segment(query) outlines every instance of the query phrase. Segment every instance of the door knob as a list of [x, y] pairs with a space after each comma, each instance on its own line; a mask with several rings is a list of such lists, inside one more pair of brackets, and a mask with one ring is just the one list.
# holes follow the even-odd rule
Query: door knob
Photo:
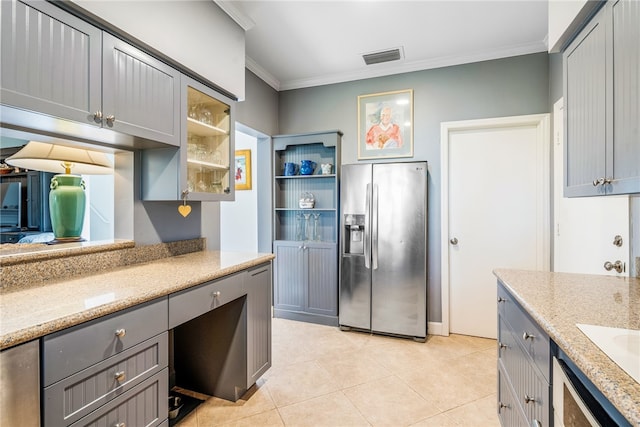
[[450, 243], [453, 245], [457, 245], [458, 243], [458, 239], [454, 237], [455, 238], [450, 239]]

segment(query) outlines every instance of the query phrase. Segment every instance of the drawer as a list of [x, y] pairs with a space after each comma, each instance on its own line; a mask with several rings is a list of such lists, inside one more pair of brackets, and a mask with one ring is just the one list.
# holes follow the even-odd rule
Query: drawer
[[120, 425], [132, 427], [142, 426], [153, 427], [163, 425], [168, 416], [168, 372], [166, 368], [160, 372], [106, 404], [84, 418], [71, 425], [73, 427], [90, 427], [115, 426]]
[[141, 382], [167, 367], [168, 363], [168, 333], [165, 332], [104, 361], [90, 367], [45, 388], [43, 401], [44, 405], [43, 412], [47, 427], [68, 425], [87, 415], [112, 399], [131, 389]]
[[169, 330], [173, 328], [221, 306], [246, 294], [244, 287], [244, 272], [242, 272], [196, 286], [170, 295], [169, 298]]
[[508, 291], [499, 284], [498, 291], [498, 298], [502, 297], [504, 301], [498, 303], [499, 309], [499, 314], [503, 316], [507, 323], [510, 327], [515, 338], [533, 361], [536, 367], [547, 381], [550, 383], [551, 363], [550, 340], [548, 336], [529, 316], [525, 311], [514, 299]]
[[[132, 347], [167, 330], [167, 298], [162, 298], [148, 303], [139, 305], [134, 308], [119, 312], [43, 337], [43, 386], [47, 386]], [[118, 331], [122, 331], [124, 335], [118, 336]]]

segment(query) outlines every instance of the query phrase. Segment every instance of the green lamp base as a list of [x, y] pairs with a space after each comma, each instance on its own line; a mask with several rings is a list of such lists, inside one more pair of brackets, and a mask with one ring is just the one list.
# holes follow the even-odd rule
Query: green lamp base
[[55, 241], [63, 242], [80, 241], [81, 237], [84, 219], [86, 196], [84, 190], [85, 184], [81, 176], [68, 174], [58, 174], [52, 178], [50, 186], [51, 190], [49, 195], [50, 213], [51, 220]]

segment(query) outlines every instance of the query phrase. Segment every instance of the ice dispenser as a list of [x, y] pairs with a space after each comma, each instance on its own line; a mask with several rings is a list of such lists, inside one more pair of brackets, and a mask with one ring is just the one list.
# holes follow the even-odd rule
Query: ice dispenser
[[344, 217], [345, 236], [344, 243], [344, 254], [364, 254], [364, 249], [365, 215], [345, 214]]

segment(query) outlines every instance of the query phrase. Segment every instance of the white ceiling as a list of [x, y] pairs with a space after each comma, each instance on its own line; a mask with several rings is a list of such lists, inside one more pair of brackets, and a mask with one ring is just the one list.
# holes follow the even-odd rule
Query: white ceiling
[[[547, 0], [464, 1], [444, 0], [401, 1], [397, 0], [375, 1], [371, 0], [345, 1], [318, 0], [276, 1], [272, 0], [236, 1], [216, 0], [217, 4], [238, 22], [246, 31], [246, 67], [277, 90], [293, 89], [441, 67], [545, 51], [547, 47]], [[397, 61], [366, 66], [361, 55], [391, 48], [401, 48], [405, 57]]]

